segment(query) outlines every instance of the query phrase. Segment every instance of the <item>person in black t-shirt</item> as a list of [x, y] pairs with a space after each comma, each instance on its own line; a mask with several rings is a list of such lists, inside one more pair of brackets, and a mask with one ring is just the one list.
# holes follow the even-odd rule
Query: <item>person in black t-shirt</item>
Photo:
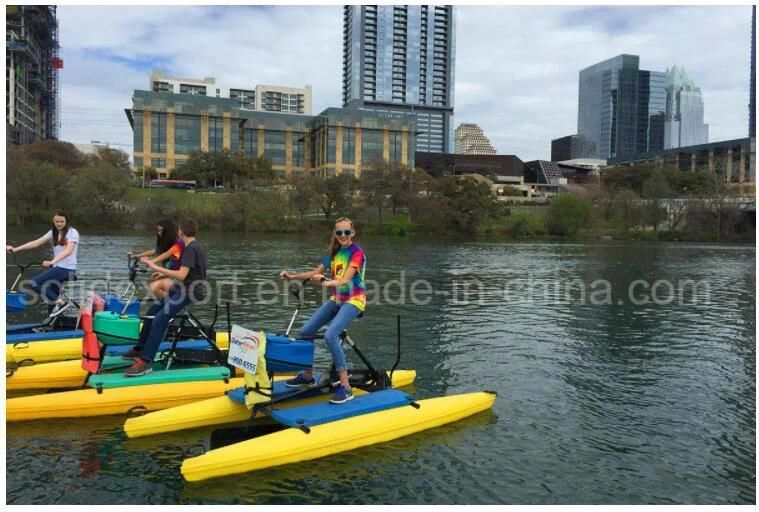
[[126, 376], [140, 376], [151, 372], [151, 365], [160, 344], [166, 334], [170, 320], [189, 304], [201, 302], [206, 299], [208, 292], [206, 279], [207, 275], [208, 259], [206, 250], [196, 238], [196, 223], [191, 218], [180, 222], [179, 235], [185, 245], [179, 270], [170, 270], [157, 265], [147, 258], [142, 258], [141, 262], [155, 271], [178, 281], [167, 294], [148, 309], [147, 316], [154, 316], [152, 320], [148, 319], [144, 320], [138, 344], [125, 353], [122, 357], [136, 360], [125, 372]]

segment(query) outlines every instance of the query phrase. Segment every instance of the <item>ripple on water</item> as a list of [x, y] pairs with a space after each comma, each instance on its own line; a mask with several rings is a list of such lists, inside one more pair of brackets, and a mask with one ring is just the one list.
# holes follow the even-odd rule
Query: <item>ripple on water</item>
[[[417, 369], [416, 395], [420, 398], [486, 389], [499, 393], [492, 411], [453, 424], [395, 441], [297, 465], [194, 484], [184, 482], [178, 470], [188, 448], [207, 444], [212, 428], [133, 440], [124, 438], [122, 417], [7, 424], [6, 502], [15, 504], [134, 503], [285, 504], [394, 504], [755, 503], [755, 250], [751, 247], [680, 244], [471, 244], [362, 238], [368, 259], [367, 277], [380, 281], [427, 279], [435, 291], [427, 304], [369, 304], [365, 318], [351, 327], [352, 336], [378, 365], [390, 367], [395, 359], [395, 315], [402, 314], [403, 351], [400, 367]], [[275, 330], [284, 329], [293, 309], [284, 289], [262, 298], [259, 288], [282, 269], [303, 269], [317, 263], [324, 242], [319, 238], [257, 235], [240, 238], [207, 237], [211, 278], [241, 284], [232, 312], [233, 322]], [[79, 251], [83, 275], [100, 278], [110, 273], [114, 290], [126, 286], [125, 249], [151, 245], [150, 236], [89, 236]], [[635, 280], [708, 283], [678, 302], [637, 304], [626, 299], [627, 286]], [[587, 284], [602, 278], [612, 283], [614, 301], [606, 305], [567, 299], [555, 286], [576, 279]], [[480, 279], [485, 289], [480, 301], [462, 304], [459, 282]], [[310, 289], [299, 322], [319, 304], [320, 297]], [[331, 361], [324, 346], [317, 346], [317, 365]], [[29, 236], [9, 233], [11, 244]], [[34, 320], [32, 312], [19, 316], [17, 321]]]

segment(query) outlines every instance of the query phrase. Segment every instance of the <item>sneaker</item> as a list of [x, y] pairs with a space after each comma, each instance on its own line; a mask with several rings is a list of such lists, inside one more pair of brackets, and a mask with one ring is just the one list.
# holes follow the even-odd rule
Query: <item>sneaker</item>
[[125, 372], [124, 375], [128, 377], [136, 377], [145, 375], [151, 373], [152, 369], [150, 364], [142, 359], [137, 358], [134, 362]]
[[335, 404], [341, 404], [351, 400], [354, 398], [352, 391], [352, 388], [346, 388], [341, 385], [339, 385], [334, 396], [330, 401], [330, 403]]
[[132, 347], [129, 349], [121, 355], [122, 360], [123, 359], [136, 359], [140, 357], [141, 351], [142, 350], [138, 350], [134, 347]]
[[65, 302], [61, 303], [57, 303], [52, 311], [50, 312], [49, 317], [52, 318], [56, 317], [63, 313], [66, 310], [71, 307], [71, 306], [70, 302]]
[[296, 388], [311, 386], [315, 384], [315, 379], [313, 376], [310, 378], [306, 377], [304, 373], [300, 371], [295, 378], [286, 381], [286, 386]]

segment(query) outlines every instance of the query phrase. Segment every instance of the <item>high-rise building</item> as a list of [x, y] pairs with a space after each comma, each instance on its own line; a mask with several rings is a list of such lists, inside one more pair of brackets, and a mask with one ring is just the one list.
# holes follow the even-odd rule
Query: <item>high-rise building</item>
[[667, 82], [666, 89], [666, 110], [664, 140], [664, 149], [692, 146], [708, 143], [708, 124], [704, 124], [704, 104], [700, 90], [688, 76], [684, 68], [675, 66], [666, 71]]
[[489, 140], [484, 134], [482, 130], [477, 124], [461, 123], [455, 130], [455, 154], [482, 155], [495, 155], [496, 151], [491, 145]]
[[623, 54], [580, 70], [579, 81], [578, 114], [578, 133], [589, 145], [590, 153], [580, 156], [604, 159], [662, 149], [663, 145], [665, 105], [666, 101], [666, 77], [663, 72], [639, 70], [639, 56]]
[[231, 88], [217, 85], [214, 77], [206, 77], [202, 79], [193, 78], [171, 77], [159, 70], [152, 70], [150, 77], [149, 91], [158, 92], [169, 92], [177, 94], [187, 94], [223, 98], [235, 99], [239, 101], [241, 108], [263, 111], [312, 114], [312, 92], [310, 84], [302, 88], [261, 85], [249, 88]]
[[365, 109], [413, 113], [416, 118], [416, 151], [449, 153], [453, 148], [453, 134], [452, 121], [454, 106], [455, 30], [454, 7], [441, 5], [346, 5], [344, 9], [343, 60], [343, 104]]
[[32, 5], [7, 5], [6, 10], [6, 104], [7, 142], [18, 144], [30, 143], [39, 140], [58, 138], [60, 115], [58, 72], [64, 65], [59, 56], [58, 29], [56, 6]]

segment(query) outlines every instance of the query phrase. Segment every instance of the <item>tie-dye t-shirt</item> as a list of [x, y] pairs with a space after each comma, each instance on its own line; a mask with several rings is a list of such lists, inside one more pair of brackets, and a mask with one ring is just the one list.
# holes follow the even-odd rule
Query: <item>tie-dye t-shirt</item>
[[323, 266], [330, 271], [329, 275], [331, 279], [340, 279], [344, 274], [348, 267], [354, 267], [356, 271], [351, 281], [343, 286], [334, 287], [333, 295], [329, 298], [339, 303], [347, 302], [354, 305], [362, 311], [365, 311], [366, 299], [366, 289], [364, 281], [365, 268], [366, 260], [364, 251], [358, 244], [354, 243], [346, 248], [340, 248], [332, 258], [326, 255], [322, 262]]
[[169, 260], [167, 260], [167, 268], [171, 270], [179, 270], [181, 267], [181, 262], [182, 256], [184, 249], [184, 242], [178, 237], [175, 242], [170, 249], [171, 253]]
[[[182, 254], [184, 250], [184, 242], [179, 238], [177, 238], [174, 243], [169, 249], [170, 253], [170, 257], [161, 264], [164, 268], [171, 270], [179, 270], [181, 267], [181, 260]], [[160, 249], [157, 246], [155, 250], [157, 256], [161, 254]]]

